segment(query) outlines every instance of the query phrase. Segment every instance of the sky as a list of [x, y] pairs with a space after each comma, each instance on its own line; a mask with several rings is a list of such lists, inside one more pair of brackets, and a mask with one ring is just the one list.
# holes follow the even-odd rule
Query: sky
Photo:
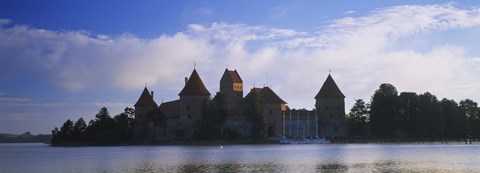
[[244, 82], [244, 96], [253, 87], [269, 86], [292, 108], [313, 108], [315, 103], [314, 97], [330, 73], [346, 97], [346, 112], [350, 109], [356, 99], [368, 100], [381, 83], [392, 83], [400, 93], [404, 91], [423, 93], [429, 91], [440, 99], [447, 98], [459, 101], [467, 98], [480, 102], [480, 1], [387, 1], [383, 0], [361, 1], [356, 0], [336, 1], [273, 1], [149, 1], [111, 0], [95, 1], [91, 0], [73, 1], [2, 0], [0, 6], [0, 133], [48, 133], [68, 119], [75, 120], [81, 117], [88, 120], [92, 119], [101, 107], [106, 106], [112, 116], [122, 112], [125, 107], [133, 107], [145, 85], [154, 92], [154, 99], [158, 104], [176, 99], [184, 84], [184, 78], [190, 75], [196, 63], [196, 68], [209, 91], [215, 94], [219, 89], [219, 81], [225, 68], [238, 71]]

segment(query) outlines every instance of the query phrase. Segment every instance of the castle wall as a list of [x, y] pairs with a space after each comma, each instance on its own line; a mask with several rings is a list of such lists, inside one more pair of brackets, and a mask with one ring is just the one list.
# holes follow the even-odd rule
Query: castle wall
[[133, 134], [134, 138], [139, 139], [144, 139], [142, 138], [150, 139], [153, 137], [149, 135], [151, 130], [152, 126], [149, 122], [147, 115], [149, 113], [153, 110], [154, 110], [154, 107], [135, 107], [135, 123], [136, 123], [133, 130]]
[[286, 112], [285, 117], [285, 136], [292, 138], [299, 137], [301, 138], [306, 137], [315, 137], [317, 133], [315, 131], [317, 127], [315, 126], [316, 122], [315, 111], [305, 110], [290, 110]]
[[348, 127], [346, 122], [345, 111], [345, 105], [344, 98], [320, 98], [316, 100], [316, 107], [317, 113], [319, 120], [319, 135], [323, 137], [344, 137], [348, 135]]
[[266, 126], [265, 128], [266, 136], [271, 137], [281, 137], [283, 134], [283, 119], [282, 104], [276, 103], [264, 103], [263, 106], [263, 112], [262, 114], [264, 122]]
[[193, 123], [196, 121], [201, 119], [201, 110], [202, 104], [210, 100], [210, 96], [206, 95], [188, 95], [184, 96], [180, 96], [179, 112], [180, 116], [179, 120], [177, 124], [178, 129], [180, 129], [184, 130], [186, 139], [187, 138], [191, 138], [193, 135]]

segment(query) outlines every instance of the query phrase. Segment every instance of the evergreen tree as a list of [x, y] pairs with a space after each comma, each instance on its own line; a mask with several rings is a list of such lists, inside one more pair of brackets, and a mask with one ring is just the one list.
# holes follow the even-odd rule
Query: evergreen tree
[[73, 138], [74, 127], [73, 126], [74, 124], [69, 118], [62, 126], [60, 129], [60, 138], [64, 141], [71, 141]]
[[84, 137], [87, 126], [83, 118], [79, 118], [75, 123], [73, 127], [73, 132], [74, 140], [77, 141], [82, 141]]
[[117, 133], [119, 134], [121, 142], [122, 141], [127, 141], [131, 140], [134, 123], [134, 109], [132, 108], [126, 107], [124, 110], [124, 112], [119, 114], [114, 117], [116, 124]]
[[369, 105], [365, 103], [362, 99], [357, 99], [354, 105], [351, 109], [349, 115], [348, 113], [347, 121], [350, 132], [351, 135], [356, 136], [366, 136], [368, 133], [368, 120], [369, 116], [368, 113]]
[[265, 124], [263, 120], [262, 114], [263, 110], [262, 98], [259, 94], [255, 92], [251, 92], [250, 96], [246, 98], [245, 105], [244, 115], [246, 119], [247, 122], [250, 123], [251, 127], [251, 134], [253, 139], [256, 140], [261, 138], [264, 136], [265, 128]]

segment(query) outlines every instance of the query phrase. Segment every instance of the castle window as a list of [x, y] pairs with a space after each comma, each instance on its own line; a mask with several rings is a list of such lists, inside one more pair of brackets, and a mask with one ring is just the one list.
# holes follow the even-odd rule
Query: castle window
[[328, 110], [328, 106], [327, 107], [326, 105], [325, 110]]
[[337, 105], [336, 110], [339, 110], [339, 106], [338, 107]]
[[336, 123], [334, 123], [334, 131], [338, 131], [338, 128]]
[[272, 115], [272, 110], [271, 111], [270, 109], [269, 114]]
[[190, 106], [187, 105], [186, 108], [186, 110], [190, 110]]
[[331, 114], [328, 116], [331, 118], [333, 118], [333, 115]]
[[191, 119], [191, 114], [188, 114], [188, 119]]

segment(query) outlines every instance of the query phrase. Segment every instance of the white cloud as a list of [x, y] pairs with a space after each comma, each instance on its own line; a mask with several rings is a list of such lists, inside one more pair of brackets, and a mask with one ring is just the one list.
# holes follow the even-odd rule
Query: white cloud
[[357, 11], [351, 10], [344, 12], [344, 15], [347, 15], [355, 13]]
[[4, 25], [6, 25], [12, 22], [11, 21], [10, 19], [0, 19], [0, 27]]
[[114, 36], [102, 35], [93, 36], [87, 32], [81, 31], [58, 32], [18, 25], [0, 30], [0, 51], [7, 57], [0, 69], [9, 69], [1, 75], [15, 75], [19, 69], [32, 71], [60, 86], [71, 91], [75, 91], [97, 87], [137, 89], [143, 87], [145, 81], [156, 88], [180, 88], [183, 84], [183, 77], [190, 74], [194, 61], [198, 64], [199, 72], [212, 93], [218, 90], [218, 82], [223, 71], [226, 66], [237, 69], [244, 80], [247, 91], [255, 83], [257, 87], [266, 84], [266, 74], [269, 74], [270, 85], [293, 107], [313, 107], [313, 97], [320, 88], [330, 69], [334, 78], [347, 97], [347, 106], [352, 103], [354, 98], [368, 98], [381, 83], [389, 82], [398, 87], [399, 91], [432, 92], [440, 97], [463, 98], [480, 96], [480, 92], [474, 89], [480, 87], [477, 64], [479, 55], [470, 55], [468, 49], [459, 45], [432, 45], [425, 51], [420, 52], [414, 49], [397, 46], [397, 39], [414, 36], [420, 33], [440, 32], [448, 30], [463, 29], [480, 25], [480, 8], [460, 9], [448, 4], [420, 6], [398, 6], [379, 9], [365, 16], [355, 17], [346, 17], [332, 21], [314, 33], [301, 32], [290, 29], [271, 28], [266, 26], [252, 26], [244, 24], [214, 23], [208, 26], [191, 24], [186, 31], [150, 39], [143, 39], [127, 34]]
[[[0, 97], [0, 102], [1, 104], [12, 103], [22, 103], [31, 101], [31, 99], [25, 98], [18, 98], [4, 97]], [[0, 95], [2, 95], [1, 92]]]

